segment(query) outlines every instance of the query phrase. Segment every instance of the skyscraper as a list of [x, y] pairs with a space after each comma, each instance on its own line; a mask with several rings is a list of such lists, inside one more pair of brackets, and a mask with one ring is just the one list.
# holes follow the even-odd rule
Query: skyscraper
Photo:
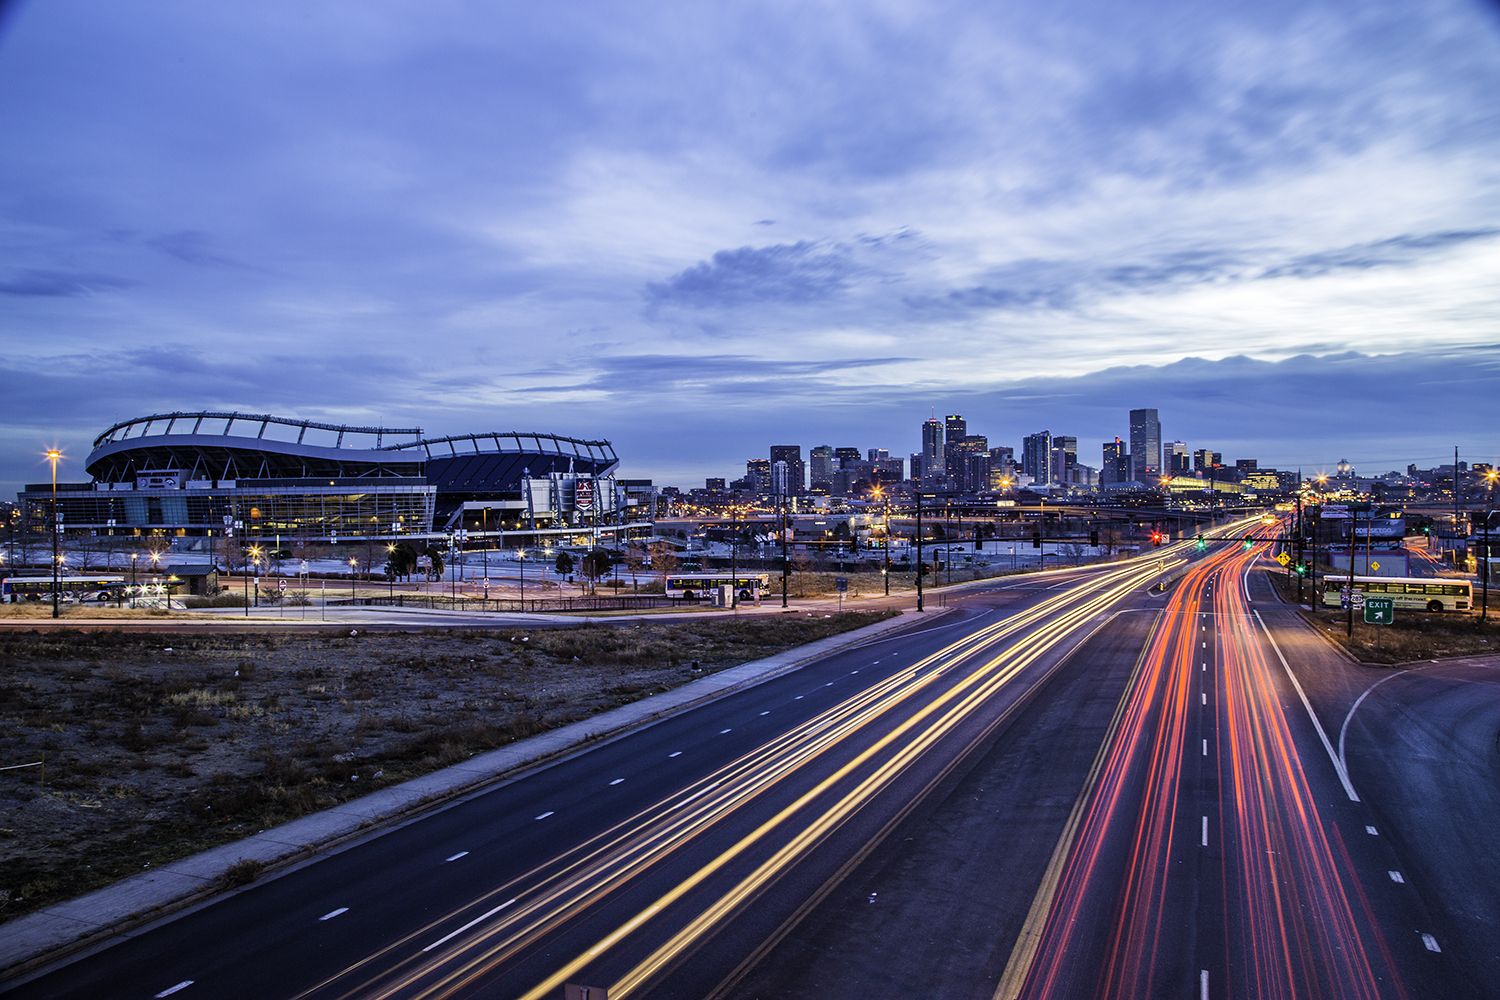
[[1130, 480], [1130, 467], [1128, 450], [1120, 438], [1116, 437], [1112, 442], [1105, 442], [1103, 446], [1103, 462], [1101, 470], [1101, 482], [1107, 484], [1124, 483]]
[[[921, 479], [927, 480], [944, 475], [946, 468], [943, 424], [934, 417], [923, 423], [922, 428]], [[918, 474], [914, 468], [912, 477], [916, 478]]]
[[958, 447], [967, 435], [966, 420], [961, 414], [951, 414], [946, 416], [944, 449], [946, 475], [955, 479], [962, 478], [964, 457]]
[[787, 461], [779, 461], [771, 462], [771, 473], [772, 495], [778, 498], [783, 498], [790, 496], [789, 487], [789, 469]]
[[1132, 479], [1144, 483], [1155, 484], [1161, 475], [1161, 435], [1157, 409], [1136, 409], [1129, 411], [1130, 427], [1130, 455]]
[[1023, 438], [1023, 454], [1020, 473], [1032, 477], [1033, 483], [1044, 484], [1050, 482], [1051, 453], [1053, 449], [1051, 432], [1044, 430]]
[[802, 456], [801, 445], [772, 445], [770, 449], [770, 462], [783, 461], [787, 462], [790, 495], [802, 495], [806, 489], [805, 465]]
[[1165, 473], [1172, 476], [1185, 475], [1191, 473], [1191, 462], [1187, 445], [1180, 441], [1174, 441], [1164, 447]]
[[752, 459], [747, 461], [747, 472], [746, 479], [751, 482], [755, 493], [759, 495], [766, 495], [772, 492], [771, 469], [771, 461], [764, 459]]
[[810, 487], [816, 488], [821, 484], [822, 488], [829, 489], [833, 480], [834, 462], [834, 449], [828, 445], [822, 445], [811, 448], [809, 455]]

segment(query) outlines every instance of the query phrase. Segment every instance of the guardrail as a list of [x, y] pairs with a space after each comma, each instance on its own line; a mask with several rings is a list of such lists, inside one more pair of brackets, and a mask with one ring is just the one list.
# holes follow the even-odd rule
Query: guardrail
[[704, 602], [686, 602], [682, 599], [651, 595], [589, 596], [560, 598], [518, 599], [446, 598], [422, 595], [396, 595], [387, 597], [374, 596], [326, 600], [326, 607], [408, 607], [429, 610], [448, 610], [466, 612], [521, 613], [541, 613], [579, 611], [643, 610], [684, 605], [698, 606]]

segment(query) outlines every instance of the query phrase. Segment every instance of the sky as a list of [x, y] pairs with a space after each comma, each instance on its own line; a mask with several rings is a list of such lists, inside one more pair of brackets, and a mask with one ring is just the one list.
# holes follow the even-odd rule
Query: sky
[[922, 419], [958, 412], [997, 446], [1042, 429], [1078, 437], [1081, 463], [1100, 465], [1100, 443], [1128, 433], [1128, 408], [1157, 407], [1165, 437], [1282, 469], [1326, 470], [1345, 457], [1362, 473], [1500, 458], [1500, 6], [1490, 0], [891, 2], [568, 3], [360, 2], [221, 4], [167, 0], [23, 0], [0, 11], [0, 496], [49, 476], [41, 451], [63, 447], [62, 481], [83, 481], [92, 439], [116, 421], [177, 410], [216, 409], [453, 433], [530, 430], [613, 441], [625, 476], [689, 488], [709, 476], [735, 477], [774, 443], [919, 450]]

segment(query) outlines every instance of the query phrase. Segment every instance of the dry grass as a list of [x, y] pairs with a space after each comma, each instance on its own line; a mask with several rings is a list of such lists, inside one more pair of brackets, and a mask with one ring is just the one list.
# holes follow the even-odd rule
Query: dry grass
[[158, 635], [113, 631], [0, 633], [0, 766], [46, 759], [45, 787], [37, 768], [0, 772], [0, 921], [95, 888], [119, 878], [465, 759], [472, 755], [672, 688], [696, 677], [879, 620], [885, 614], [851, 613], [840, 616], [782, 615], [582, 626], [568, 629], [317, 635]]

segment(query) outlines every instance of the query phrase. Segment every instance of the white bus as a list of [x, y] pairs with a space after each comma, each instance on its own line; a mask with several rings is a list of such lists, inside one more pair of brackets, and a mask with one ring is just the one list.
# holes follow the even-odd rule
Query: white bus
[[727, 572], [711, 573], [675, 573], [668, 576], [665, 586], [665, 594], [669, 597], [696, 600], [708, 597], [719, 587], [734, 584], [739, 600], [756, 600], [769, 589], [769, 573], [754, 574], [740, 573], [733, 577]]
[[[124, 577], [111, 575], [71, 575], [58, 577], [57, 588], [61, 599], [65, 601], [77, 601], [94, 600], [100, 602], [122, 599], [128, 588]], [[12, 576], [0, 581], [0, 599], [9, 604], [21, 600], [50, 601], [53, 588], [53, 578], [49, 576]]]
[[[1434, 611], [1469, 611], [1472, 606], [1472, 585], [1469, 581], [1452, 579], [1354, 576], [1353, 589], [1369, 595], [1394, 598], [1394, 606], [1398, 609]], [[1323, 605], [1334, 607], [1341, 607], [1341, 590], [1349, 585], [1349, 577], [1333, 574], [1324, 577]]]

